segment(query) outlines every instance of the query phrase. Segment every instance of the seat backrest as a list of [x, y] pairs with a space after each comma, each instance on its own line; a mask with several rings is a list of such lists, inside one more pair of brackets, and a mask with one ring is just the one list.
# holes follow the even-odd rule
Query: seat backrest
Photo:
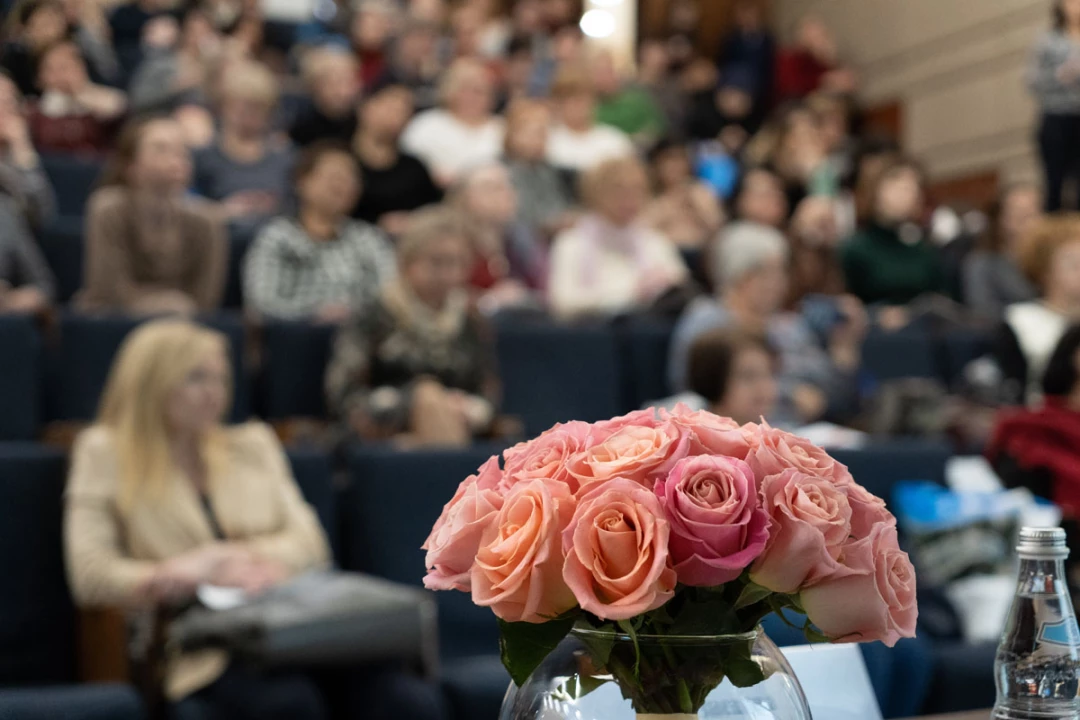
[[624, 412], [642, 407], [645, 403], [662, 399], [670, 395], [667, 367], [670, 342], [674, 328], [670, 322], [638, 320], [631, 320], [618, 328], [621, 366], [624, 394]]
[[303, 449], [289, 449], [287, 454], [295, 480], [304, 498], [315, 510], [326, 534], [336, 557], [340, 557], [340, 545], [338, 535], [337, 510], [337, 501], [333, 481], [333, 464], [329, 454], [317, 450]]
[[595, 421], [622, 414], [623, 404], [618, 342], [615, 331], [607, 326], [563, 327], [545, 321], [510, 325], [500, 324], [497, 334], [498, 357], [503, 389], [503, 412], [523, 418], [528, 436], [536, 435], [557, 423], [572, 420]]
[[80, 217], [84, 215], [86, 202], [100, 177], [104, 166], [101, 160], [96, 159], [61, 155], [46, 155], [41, 158], [41, 164], [51, 183], [56, 194], [59, 215], [69, 217]]
[[34, 320], [28, 317], [10, 316], [0, 318], [0, 441], [11, 440], [32, 440], [36, 436], [40, 419], [41, 381], [40, 365], [41, 353], [41, 339]]
[[[420, 549], [445, 505], [452, 497], [458, 485], [501, 448], [493, 446], [481, 446], [459, 451], [432, 451], [400, 452], [389, 449], [358, 448], [349, 452], [350, 485], [342, 501], [342, 526], [344, 533], [343, 563], [347, 569], [371, 573], [397, 582], [420, 585], [425, 572], [425, 553]], [[497, 652], [497, 626], [490, 610], [474, 606], [467, 595], [454, 592], [437, 593], [443, 655], [457, 656]]]
[[39, 243], [42, 253], [54, 276], [56, 284], [56, 300], [60, 303], [67, 303], [82, 287], [84, 280], [84, 260], [83, 221], [81, 217], [65, 216], [55, 219], [46, 226], [39, 235]]
[[270, 421], [303, 418], [323, 419], [327, 417], [323, 384], [324, 374], [329, 361], [335, 330], [333, 326], [298, 322], [269, 322], [262, 329], [262, 363], [259, 382], [259, 406], [264, 417]]
[[[93, 419], [113, 361], [126, 336], [144, 320], [139, 318], [123, 316], [102, 317], [65, 313], [61, 318], [58, 342], [47, 349], [47, 366], [46, 419], [51, 420], [85, 422]], [[245, 365], [245, 330], [239, 315], [219, 314], [204, 319], [203, 324], [226, 335], [229, 341], [234, 379], [234, 399], [231, 420], [240, 421], [249, 417], [250, 377]]]
[[871, 331], [864, 342], [862, 366], [865, 373], [878, 382], [906, 378], [941, 378], [941, 373], [937, 345], [932, 335], [924, 327], [912, 326], [896, 332]]
[[62, 496], [65, 484], [66, 462], [62, 452], [29, 443], [0, 443], [0, 566], [3, 570], [3, 590], [0, 594], [0, 686], [73, 682], [75, 661], [74, 612], [67, 587], [62, 546]]
[[857, 450], [830, 450], [830, 454], [838, 461], [848, 466], [855, 480], [871, 492], [891, 504], [893, 489], [898, 482], [910, 480], [927, 480], [941, 484], [945, 484], [945, 465], [954, 453], [949, 445], [943, 442], [915, 440], [903, 440], [884, 443], [876, 443]]

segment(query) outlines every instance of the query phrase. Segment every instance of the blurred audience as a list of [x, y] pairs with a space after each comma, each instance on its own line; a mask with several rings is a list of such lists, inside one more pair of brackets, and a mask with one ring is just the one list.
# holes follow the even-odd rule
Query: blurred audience
[[402, 85], [389, 85], [368, 95], [361, 105], [359, 126], [352, 142], [353, 151], [359, 162], [363, 192], [352, 212], [354, 217], [379, 226], [390, 235], [400, 235], [407, 227], [409, 214], [420, 207], [439, 202], [442, 198], [442, 191], [436, 184], [424, 164], [415, 157], [401, 151], [398, 145], [401, 135], [413, 114], [414, 102], [412, 91]]
[[207, 83], [212, 63], [216, 61], [222, 51], [222, 39], [201, 4], [193, 4], [186, 7], [179, 17], [179, 26], [172, 16], [164, 15], [152, 18], [150, 27], [173, 28], [173, 37], [153, 47], [134, 70], [129, 87], [129, 100], [132, 110], [138, 113], [175, 111], [185, 106], [205, 107], [209, 102]]
[[466, 224], [455, 210], [439, 207], [418, 211], [398, 244], [399, 279], [385, 287], [378, 301], [369, 310], [346, 325], [336, 339], [326, 377], [327, 405], [351, 433], [368, 440], [393, 440], [399, 447], [461, 446], [490, 428], [497, 408], [498, 384], [493, 361], [494, 348], [488, 327], [470, 303], [468, 284], [475, 251]]
[[[306, 570], [328, 566], [330, 548], [314, 511], [302, 498], [278, 439], [268, 427], [259, 423], [225, 426], [232, 384], [227, 340], [219, 334], [184, 321], [152, 321], [133, 332], [124, 342], [108, 378], [98, 418], [76, 441], [65, 499], [64, 532], [69, 583], [77, 605], [92, 608], [130, 609], [191, 602], [200, 584], [233, 586], [255, 594]], [[173, 711], [179, 718], [232, 713], [238, 702], [251, 718], [291, 717], [316, 719], [327, 717], [317, 687], [300, 674], [262, 673], [247, 665], [233, 664], [223, 651], [206, 651], [175, 656], [168, 665], [163, 688]]]
[[52, 154], [101, 155], [110, 148], [114, 130], [127, 107], [126, 97], [121, 91], [91, 82], [81, 53], [76, 45], [69, 41], [62, 41], [42, 51], [39, 60], [39, 86], [42, 92], [38, 99], [30, 104], [28, 119], [33, 142], [40, 151]]
[[704, 409], [724, 417], [730, 417], [740, 424], [760, 422], [761, 418], [772, 418], [779, 395], [777, 376], [778, 358], [764, 336], [732, 330], [715, 330], [701, 334], [689, 350], [687, 379], [692, 398]]
[[1034, 300], [1012, 304], [1006, 307], [996, 349], [996, 356], [1006, 381], [1011, 387], [1011, 400], [1016, 403], [1033, 405], [1041, 399], [1041, 383], [1048, 360], [1068, 328], [1080, 321], [1080, 215], [1070, 214], [1039, 220], [1023, 243], [1019, 258], [1020, 266], [1026, 276], [1039, 289], [1039, 297]]
[[724, 230], [710, 254], [711, 274], [718, 287], [715, 297], [699, 297], [686, 308], [676, 327], [669, 352], [668, 370], [671, 389], [679, 393], [688, 389], [689, 355], [695, 341], [709, 330], [732, 328], [748, 333], [764, 335], [780, 357], [779, 400], [769, 421], [795, 427], [824, 418], [840, 423], [850, 419], [859, 410], [856, 377], [861, 361], [861, 347], [867, 328], [867, 317], [859, 301], [847, 296], [836, 299], [834, 320], [822, 341], [808, 322], [799, 315], [782, 312], [788, 296], [790, 250], [786, 239], [778, 230], [760, 225], [737, 222]]
[[[1038, 144], [1044, 172], [1045, 208], [1049, 213], [1061, 210], [1065, 205], [1064, 194], [1067, 182], [1080, 180], [1080, 55], [1075, 47], [1080, 37], [1080, 0], [1053, 0], [1053, 28], [1042, 35], [1033, 51], [1027, 81], [1041, 112], [1041, 121], [1038, 133]], [[1080, 209], [1077, 197], [1070, 205], [1070, 209]]]
[[668, 140], [656, 144], [650, 153], [651, 170], [656, 193], [646, 212], [646, 222], [680, 248], [699, 249], [717, 233], [723, 223], [724, 217], [719, 201], [711, 188], [694, 177], [690, 147], [680, 142]]
[[351, 44], [359, 63], [359, 79], [363, 90], [370, 90], [387, 74], [389, 66], [389, 50], [400, 20], [400, 11], [398, 5], [392, 0], [366, 0], [356, 5], [351, 25]]
[[278, 103], [278, 83], [268, 68], [252, 61], [241, 61], [231, 66], [221, 82], [219, 104], [220, 121], [215, 141], [194, 155], [194, 189], [196, 193], [221, 204], [229, 221], [247, 230], [281, 211], [290, 194], [289, 176], [294, 159], [291, 150], [285, 143], [271, 135], [271, 121]]
[[314, 144], [302, 153], [292, 176], [299, 200], [297, 215], [276, 218], [263, 228], [246, 257], [244, 269], [244, 289], [248, 310], [261, 317], [292, 320], [304, 319], [324, 323], [342, 323], [369, 307], [394, 273], [394, 256], [382, 233], [366, 223], [350, 219], [349, 213], [364, 190], [356, 161], [346, 146], [327, 142]]
[[494, 83], [491, 72], [484, 64], [474, 59], [463, 58], [455, 61], [447, 70], [440, 89], [442, 107], [421, 112], [408, 125], [401, 139], [402, 148], [422, 160], [440, 186], [447, 187], [459, 179], [463, 172], [479, 163], [498, 159], [502, 152], [504, 128], [502, 118], [494, 115]]
[[621, 74], [610, 51], [600, 51], [593, 54], [589, 64], [594, 88], [597, 94], [597, 102], [595, 116], [598, 122], [618, 129], [630, 136], [638, 147], [648, 147], [658, 139], [666, 129], [666, 121], [663, 113], [647, 90], [626, 81]]
[[897, 158], [887, 163], [866, 185], [863, 196], [859, 198], [859, 230], [843, 244], [841, 251], [846, 284], [849, 291], [866, 303], [887, 306], [903, 306], [923, 295], [941, 292], [944, 288], [944, 277], [938, 256], [922, 226], [925, 198], [922, 170], [907, 159]]
[[643, 213], [649, 201], [649, 181], [646, 168], [635, 158], [605, 160], [582, 177], [582, 193], [588, 212], [571, 227], [557, 236], [552, 248], [549, 300], [553, 312], [564, 319], [585, 315], [613, 315], [648, 309], [663, 295], [688, 281], [688, 272], [673, 242], [644, 224]]
[[777, 174], [765, 167], [752, 167], [747, 169], [741, 177], [731, 200], [734, 213], [734, 219], [780, 229], [786, 226], [790, 208], [783, 182]]
[[773, 81], [775, 70], [776, 42], [771, 32], [767, 27], [761, 0], [737, 0], [732, 8], [733, 26], [721, 43], [717, 64], [721, 78], [730, 83], [733, 78], [742, 78], [751, 101], [751, 128], [755, 130], [765, 116], [773, 90]]
[[62, 0], [18, 0], [11, 9], [4, 28], [5, 41], [0, 51], [0, 64], [12, 78], [22, 95], [33, 96], [39, 95], [40, 63], [44, 52], [53, 45], [68, 40], [75, 44], [86, 61], [92, 78], [98, 82], [111, 82], [117, 79], [116, 59], [111, 46], [89, 26], [70, 23]]
[[552, 83], [550, 95], [555, 110], [556, 122], [552, 128], [547, 143], [548, 162], [560, 169], [578, 172], [590, 169], [607, 160], [633, 156], [634, 150], [633, 143], [625, 133], [613, 127], [596, 123], [597, 93], [586, 68], [580, 65], [566, 65], [559, 70]]
[[517, 220], [519, 199], [506, 167], [500, 164], [491, 163], [474, 168], [463, 177], [454, 195], [454, 204], [469, 223], [475, 256], [470, 283], [478, 295], [478, 307], [487, 314], [493, 314], [502, 309], [527, 305], [540, 306], [548, 272], [546, 252], [538, 241], [534, 231]]
[[551, 114], [546, 104], [538, 100], [519, 99], [512, 103], [506, 112], [506, 134], [504, 150], [504, 159], [518, 197], [518, 220], [527, 227], [552, 235], [572, 222], [571, 210], [573, 199], [565, 181], [546, 158]]
[[321, 140], [351, 141], [356, 132], [358, 123], [356, 106], [360, 93], [359, 66], [352, 53], [339, 47], [325, 46], [307, 53], [302, 64], [303, 78], [311, 100], [294, 120], [289, 130], [289, 136], [297, 146], [304, 147]]
[[32, 232], [19, 206], [12, 198], [0, 194], [0, 313], [42, 314], [49, 306], [56, 290], [53, 275], [34, 239]]
[[86, 240], [85, 279], [79, 302], [84, 309], [146, 313], [191, 313], [217, 309], [225, 286], [226, 242], [223, 219], [217, 209], [186, 194], [192, 175], [191, 158], [179, 123], [167, 118], [151, 118], [131, 123], [123, 132], [99, 188], [89, 199], [85, 226]]
[[405, 24], [393, 47], [390, 63], [386, 77], [387, 82], [403, 85], [413, 91], [417, 110], [427, 110], [438, 105], [439, 82], [444, 69], [439, 54], [439, 27], [429, 22], [417, 19], [413, 15]]
[[1012, 304], [1033, 300], [1039, 295], [1037, 289], [1024, 274], [1020, 264], [1025, 240], [1041, 216], [1042, 195], [1034, 185], [1014, 185], [1005, 188], [995, 201], [989, 213], [988, 226], [980, 240], [979, 247], [964, 260], [963, 273], [964, 302], [975, 314], [988, 319], [1000, 319], [1006, 307]]
[[22, 97], [14, 83], [9, 77], [0, 73], [0, 191], [14, 200], [19, 211], [34, 230], [40, 230], [55, 215], [56, 199], [48, 178], [42, 169], [39, 156], [34, 146], [29, 127], [22, 105]]

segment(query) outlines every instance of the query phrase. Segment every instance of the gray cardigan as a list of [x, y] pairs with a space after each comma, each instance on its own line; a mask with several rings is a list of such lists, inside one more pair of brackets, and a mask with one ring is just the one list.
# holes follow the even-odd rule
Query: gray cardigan
[[54, 281], [52, 273], [34, 240], [27, 224], [16, 202], [10, 197], [0, 196], [0, 281], [6, 282], [13, 288], [28, 286], [36, 286], [51, 300], [54, 296]]
[[1080, 78], [1065, 85], [1057, 78], [1057, 70], [1072, 56], [1080, 56], [1080, 44], [1059, 31], [1048, 31], [1041, 36], [1033, 52], [1027, 75], [1027, 84], [1045, 114], [1080, 114]]

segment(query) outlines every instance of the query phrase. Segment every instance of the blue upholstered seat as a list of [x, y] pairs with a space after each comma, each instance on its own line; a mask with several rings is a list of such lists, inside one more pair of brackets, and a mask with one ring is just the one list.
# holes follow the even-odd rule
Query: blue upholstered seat
[[104, 166], [100, 159], [60, 155], [46, 155], [41, 158], [42, 167], [48, 177], [56, 195], [59, 215], [69, 217], [82, 217], [85, 213], [86, 202], [100, 178]]
[[141, 701], [133, 687], [125, 685], [108, 684], [101, 685], [61, 686], [0, 690], [0, 720], [142, 720], [145, 716]]
[[41, 382], [41, 339], [34, 320], [26, 317], [8, 316], [0, 318], [0, 440], [32, 440], [36, 435], [40, 418]]
[[323, 381], [326, 367], [329, 361], [335, 330], [334, 326], [295, 322], [270, 322], [264, 326], [262, 334], [263, 350], [261, 376], [259, 386], [259, 407], [264, 417], [270, 421], [294, 418], [325, 418], [327, 414], [323, 389]]

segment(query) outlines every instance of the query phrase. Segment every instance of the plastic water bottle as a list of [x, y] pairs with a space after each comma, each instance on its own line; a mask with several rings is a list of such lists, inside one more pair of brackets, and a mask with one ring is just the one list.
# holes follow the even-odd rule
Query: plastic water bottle
[[1064, 560], [1068, 555], [1064, 531], [1059, 528], [1022, 528], [1017, 550], [1020, 558], [1019, 582], [995, 662], [997, 697], [992, 720], [1080, 720], [1080, 679], [1080, 631], [1065, 581]]

